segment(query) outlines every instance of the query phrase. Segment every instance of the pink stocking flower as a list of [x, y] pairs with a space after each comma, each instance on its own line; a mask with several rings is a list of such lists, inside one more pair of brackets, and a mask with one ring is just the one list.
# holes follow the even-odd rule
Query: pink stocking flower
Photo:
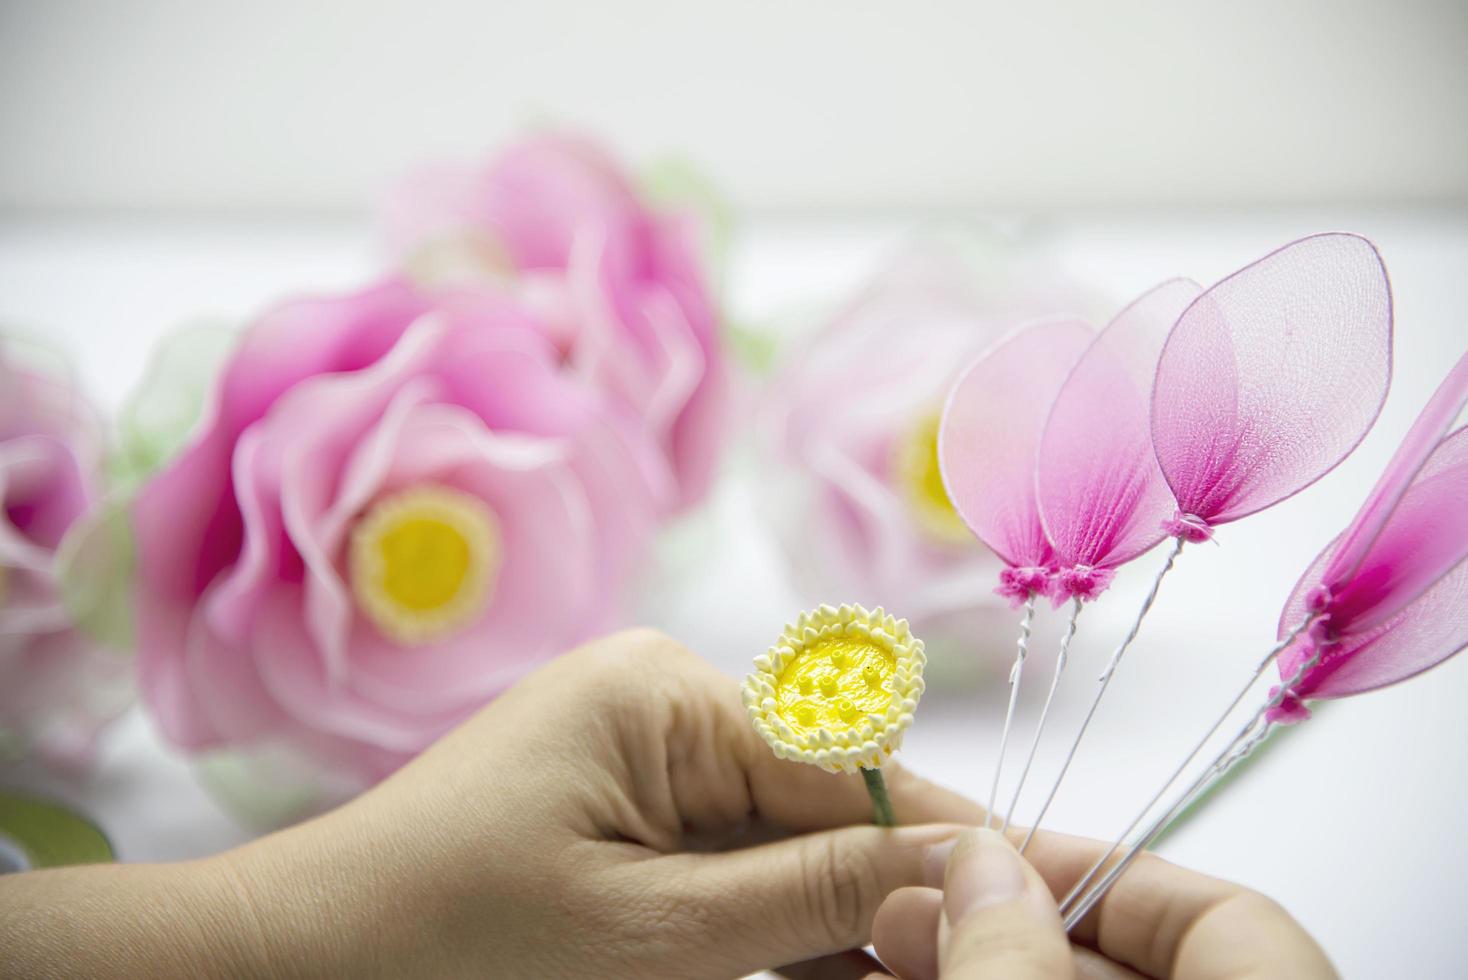
[[282, 740], [367, 782], [385, 775], [537, 664], [604, 628], [615, 618], [620, 592], [671, 493], [657, 449], [636, 417], [565, 370], [542, 322], [511, 298], [491, 291], [429, 293], [395, 279], [353, 295], [286, 302], [249, 328], [222, 371], [204, 420], [189, 445], [141, 490], [133, 511], [139, 552], [139, 652], [143, 695], [169, 737], [190, 751]]

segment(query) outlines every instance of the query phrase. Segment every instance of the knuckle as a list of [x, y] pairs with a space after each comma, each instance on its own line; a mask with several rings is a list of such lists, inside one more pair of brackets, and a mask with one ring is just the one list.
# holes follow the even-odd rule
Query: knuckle
[[616, 727], [631, 720], [628, 730], [644, 733], [660, 730], [668, 710], [679, 701], [669, 693], [684, 691], [695, 672], [691, 665], [702, 663], [688, 649], [666, 634], [648, 627], [621, 631], [586, 644], [563, 657], [544, 671], [539, 683], [555, 690], [557, 700], [566, 712], [594, 723]]
[[822, 933], [821, 937], [832, 949], [862, 944], [870, 927], [870, 920], [883, 896], [878, 876], [868, 856], [859, 849], [844, 844], [839, 836], [832, 835], [814, 846], [805, 877], [807, 893], [808, 914], [804, 918]]
[[661, 631], [652, 628], [640, 627], [616, 632], [579, 648], [566, 657], [563, 662], [579, 678], [591, 684], [616, 683], [634, 676], [645, 667], [655, 664], [667, 665], [670, 660], [692, 655], [680, 644]]
[[612, 634], [599, 646], [604, 648], [603, 655], [620, 669], [628, 665], [653, 664], [665, 666], [671, 661], [679, 661], [693, 657], [692, 653], [678, 641], [660, 630], [650, 627], [635, 627]]
[[1233, 913], [1253, 922], [1292, 920], [1290, 913], [1279, 903], [1266, 895], [1242, 887], [1227, 902]]

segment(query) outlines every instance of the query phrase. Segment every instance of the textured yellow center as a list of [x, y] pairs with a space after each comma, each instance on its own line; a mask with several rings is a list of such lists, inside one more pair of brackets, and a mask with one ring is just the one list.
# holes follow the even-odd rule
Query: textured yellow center
[[350, 568], [353, 589], [362, 610], [384, 634], [397, 641], [412, 644], [435, 639], [458, 629], [483, 610], [493, 588], [500, 564], [499, 533], [492, 510], [479, 498], [441, 487], [419, 487], [379, 500], [356, 527], [350, 545]]
[[830, 638], [817, 641], [790, 660], [776, 682], [776, 713], [798, 734], [808, 734], [823, 728], [835, 733], [860, 728], [870, 714], [885, 715], [892, 699], [892, 680], [895, 669], [894, 655], [860, 638]]
[[894, 468], [898, 487], [919, 527], [936, 540], [947, 543], [969, 543], [972, 537], [950, 500], [942, 480], [938, 449], [938, 436], [942, 413], [934, 411], [922, 415], [897, 442], [894, 448]]

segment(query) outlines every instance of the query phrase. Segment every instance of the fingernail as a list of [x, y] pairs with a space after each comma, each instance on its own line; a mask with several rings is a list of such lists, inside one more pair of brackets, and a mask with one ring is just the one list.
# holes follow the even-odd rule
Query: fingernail
[[957, 840], [955, 851], [948, 866], [944, 886], [944, 910], [949, 923], [955, 923], [974, 910], [1015, 900], [1025, 893], [1026, 879], [1020, 857], [1003, 836], [993, 830], [978, 829], [967, 832]]
[[944, 882], [948, 862], [959, 840], [956, 836], [926, 848], [924, 855], [924, 884], [928, 887], [942, 889]]

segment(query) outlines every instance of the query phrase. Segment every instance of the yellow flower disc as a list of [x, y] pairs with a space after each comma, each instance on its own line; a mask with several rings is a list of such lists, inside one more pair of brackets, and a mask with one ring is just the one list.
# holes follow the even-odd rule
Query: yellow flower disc
[[351, 582], [359, 607], [385, 636], [404, 644], [421, 644], [456, 631], [485, 609], [498, 575], [501, 559], [498, 526], [492, 510], [478, 497], [441, 487], [427, 486], [407, 490], [379, 500], [357, 525], [351, 537], [349, 561]]
[[747, 677], [742, 688], [743, 701], [757, 730], [780, 758], [811, 763], [833, 772], [876, 768], [898, 749], [923, 690], [922, 669], [926, 661], [921, 641], [912, 636], [907, 622], [884, 613], [880, 607], [870, 613], [859, 605], [822, 606], [787, 626], [776, 644], [755, 660], [755, 671]]
[[973, 544], [973, 536], [952, 504], [943, 482], [938, 453], [938, 437], [942, 413], [936, 410], [924, 414], [894, 443], [892, 463], [895, 483], [919, 528], [937, 542], [958, 545]]

